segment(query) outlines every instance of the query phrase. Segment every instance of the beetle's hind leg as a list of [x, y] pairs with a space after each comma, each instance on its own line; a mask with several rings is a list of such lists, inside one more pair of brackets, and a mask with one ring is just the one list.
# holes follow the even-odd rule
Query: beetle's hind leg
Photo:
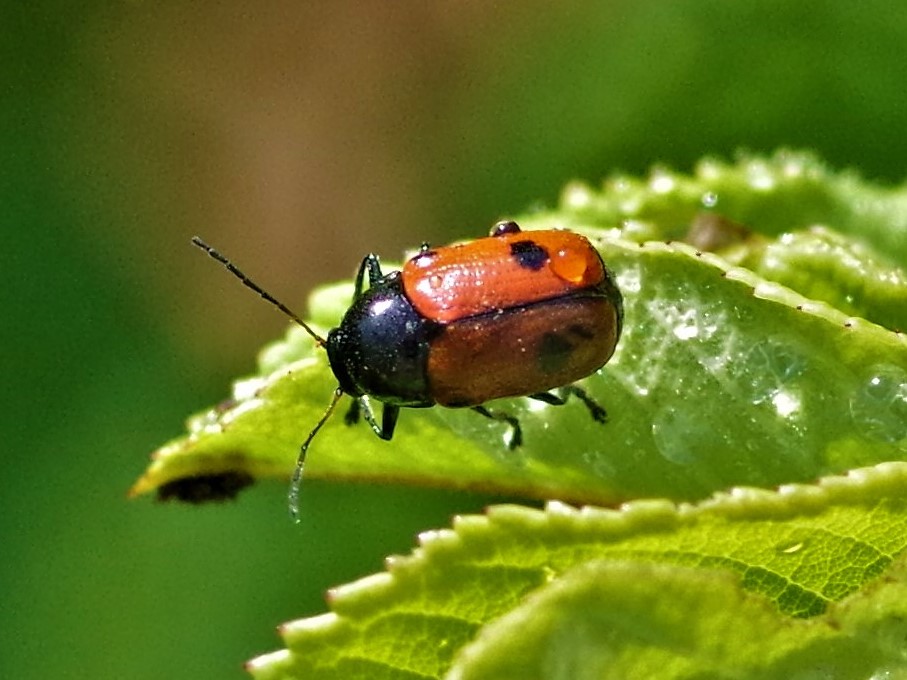
[[586, 407], [594, 420], [603, 424], [607, 422], [608, 418], [605, 408], [599, 404], [582, 389], [576, 385], [567, 385], [550, 392], [546, 392], [529, 395], [529, 398], [535, 399], [551, 405], [564, 405], [571, 396], [575, 397], [581, 401]]
[[506, 422], [511, 428], [511, 435], [508, 444], [509, 449], [515, 449], [522, 445], [522, 429], [518, 419], [515, 417], [506, 413], [496, 411], [492, 411], [483, 406], [479, 405], [470, 408], [475, 412], [487, 418], [502, 422]]

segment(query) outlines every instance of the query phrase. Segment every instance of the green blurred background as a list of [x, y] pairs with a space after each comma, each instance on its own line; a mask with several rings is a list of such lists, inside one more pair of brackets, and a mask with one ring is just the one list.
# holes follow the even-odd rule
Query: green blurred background
[[492, 499], [431, 491], [307, 484], [300, 528], [286, 520], [283, 483], [258, 484], [232, 504], [194, 508], [124, 498], [154, 447], [182, 431], [184, 416], [226, 396], [230, 379], [251, 370], [257, 347], [283, 331], [285, 321], [188, 245], [197, 232], [239, 261], [277, 296], [298, 307], [317, 282], [348, 277], [369, 249], [394, 259], [415, 243], [481, 235], [495, 219], [554, 202], [564, 181], [577, 177], [595, 180], [616, 169], [640, 173], [656, 162], [687, 169], [702, 155], [790, 146], [815, 149], [832, 163], [889, 183], [902, 180], [907, 140], [907, 9], [895, 2], [727, 2], [723, 0], [487, 3], [231, 2], [3, 4], [0, 10], [0, 181], [3, 431], [0, 678], [241, 678], [244, 659], [279, 646], [273, 627], [285, 619], [322, 612], [325, 588], [380, 569], [385, 553], [409, 551], [419, 530], [446, 525], [452, 513], [477, 511]]

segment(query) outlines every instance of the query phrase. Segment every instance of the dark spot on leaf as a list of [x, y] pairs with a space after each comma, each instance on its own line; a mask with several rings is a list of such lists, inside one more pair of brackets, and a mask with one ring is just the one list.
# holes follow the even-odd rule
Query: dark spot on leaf
[[242, 489], [254, 483], [254, 478], [249, 473], [233, 471], [217, 474], [191, 476], [174, 480], [157, 488], [157, 499], [161, 501], [169, 501], [174, 500], [194, 504], [198, 504], [210, 502], [221, 502], [234, 499]]

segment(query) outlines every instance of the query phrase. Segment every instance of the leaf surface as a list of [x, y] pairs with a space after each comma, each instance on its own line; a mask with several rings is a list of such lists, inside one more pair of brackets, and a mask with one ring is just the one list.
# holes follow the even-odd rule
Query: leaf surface
[[[790, 288], [721, 257], [680, 243], [626, 241], [636, 228], [581, 227], [567, 208], [561, 213], [526, 218], [525, 227], [546, 228], [568, 224], [592, 237], [623, 290], [625, 313], [623, 333], [613, 359], [583, 384], [611, 415], [605, 427], [591, 420], [581, 405], [547, 406], [524, 398], [493, 404], [521, 418], [525, 444], [517, 452], [506, 449], [507, 427], [485, 420], [466, 409], [406, 409], [392, 445], [376, 439], [367, 426], [347, 427], [339, 416], [330, 421], [311, 447], [306, 476], [411, 483], [601, 504], [648, 496], [691, 500], [734, 485], [770, 486], [790, 481], [806, 481], [855, 467], [904, 458], [907, 438], [907, 337], [852, 313], [871, 312], [880, 320], [899, 321], [907, 306], [907, 281], [898, 267], [884, 263], [874, 250], [825, 231], [784, 237], [771, 245], [761, 244], [746, 253], [753, 267], [794, 287]], [[231, 400], [190, 420], [190, 434], [163, 447], [133, 491], [140, 494], [186, 477], [240, 472], [253, 477], [289, 475], [300, 444], [323, 410], [335, 385], [325, 358], [299, 329], [291, 329], [286, 339], [264, 350], [259, 375], [237, 383]], [[348, 284], [324, 290], [312, 299], [312, 317], [323, 325], [335, 323], [351, 293]]]
[[795, 677], [817, 667], [835, 669], [834, 678], [867, 677], [894, 667], [906, 673], [900, 641], [907, 629], [903, 552], [907, 541], [907, 464], [893, 463], [830, 478], [811, 486], [788, 485], [775, 492], [742, 488], [695, 505], [639, 500], [618, 510], [576, 509], [554, 502], [543, 511], [514, 506], [492, 507], [485, 516], [458, 517], [451, 530], [424, 533], [413, 556], [390, 559], [387, 572], [335, 589], [328, 598], [332, 613], [287, 624], [280, 630], [288, 649], [250, 661], [249, 669], [257, 679], [378, 677], [387, 678], [444, 677], [477, 680], [493, 678], [568, 678], [703, 677]]
[[[781, 152], [770, 158], [744, 157], [733, 163], [705, 160], [688, 176], [657, 168], [648, 178], [611, 177], [600, 189], [571, 184], [556, 209], [517, 218], [524, 229], [570, 228], [590, 237], [615, 275], [625, 301], [625, 328], [612, 361], [582, 384], [610, 413], [606, 426], [592, 421], [582, 405], [551, 406], [520, 398], [492, 404], [521, 418], [525, 445], [510, 452], [505, 427], [463, 410], [435, 408], [404, 411], [393, 443], [382, 442], [363, 424], [352, 428], [335, 416], [311, 447], [306, 477], [393, 482], [488, 491], [537, 499], [558, 499], [543, 510], [498, 506], [483, 517], [460, 517], [450, 530], [425, 532], [413, 556], [388, 560], [388, 571], [332, 591], [329, 614], [284, 625], [285, 649], [249, 662], [256, 678], [644, 678], [907, 677], [903, 653], [907, 492], [907, 339], [899, 330], [907, 321], [907, 188], [879, 188], [850, 173], [833, 173], [809, 155]], [[336, 386], [324, 355], [300, 329], [262, 351], [257, 374], [236, 383], [231, 398], [189, 420], [189, 433], [161, 448], [132, 491], [199, 501], [226, 497], [257, 478], [288, 476], [300, 444], [318, 419]], [[310, 317], [322, 331], [336, 324], [349, 303], [353, 287], [347, 282], [315, 292]], [[563, 502], [600, 506], [576, 510]]]

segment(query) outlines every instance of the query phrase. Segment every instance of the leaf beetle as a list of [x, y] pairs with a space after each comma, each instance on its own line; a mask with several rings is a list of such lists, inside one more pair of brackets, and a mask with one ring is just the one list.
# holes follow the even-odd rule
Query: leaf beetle
[[[401, 408], [467, 407], [483, 416], [507, 423], [511, 429], [509, 448], [519, 447], [523, 438], [519, 421], [514, 416], [487, 408], [484, 403], [499, 398], [524, 396], [553, 405], [563, 405], [570, 396], [579, 399], [597, 422], [606, 422], [606, 410], [574, 383], [599, 369], [611, 358], [620, 337], [623, 313], [622, 296], [599, 254], [585, 237], [570, 231], [552, 230], [523, 232], [513, 220], [497, 223], [486, 238], [432, 249], [427, 243], [398, 271], [383, 274], [377, 255], [366, 255], [357, 272], [352, 303], [339, 324], [323, 338], [293, 312], [259, 286], [220, 253], [196, 236], [191, 241], [235, 275], [239, 280], [298, 324], [325, 350], [338, 385], [328, 407], [301, 446], [288, 497], [291, 516], [298, 521], [298, 494], [309, 444], [336, 408], [343, 393], [354, 399], [345, 419], [349, 425], [363, 417], [379, 438], [391, 440]], [[371, 399], [383, 404], [379, 423]]]

